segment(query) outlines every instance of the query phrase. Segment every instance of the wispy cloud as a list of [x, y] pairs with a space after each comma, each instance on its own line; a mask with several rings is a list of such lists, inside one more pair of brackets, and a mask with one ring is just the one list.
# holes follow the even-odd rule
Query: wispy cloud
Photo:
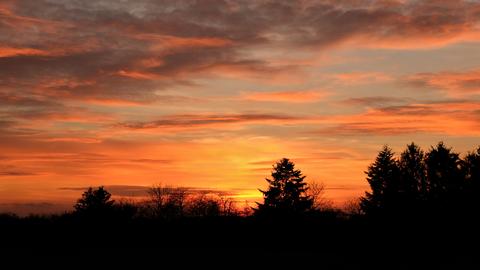
[[126, 122], [117, 124], [116, 126], [121, 128], [136, 129], [168, 128], [170, 127], [177, 128], [190, 128], [220, 125], [225, 125], [239, 123], [270, 123], [300, 120], [301, 118], [293, 116], [283, 115], [257, 114], [231, 114], [211, 115], [204, 114], [206, 115], [172, 115], [161, 118], [163, 119], [146, 122]]
[[343, 84], [350, 85], [354, 85], [370, 83], [381, 83], [388, 82], [394, 80], [393, 76], [380, 72], [351, 72], [347, 73], [339, 73], [332, 76], [334, 80], [336, 80]]
[[252, 101], [269, 102], [299, 103], [306, 103], [317, 102], [326, 98], [329, 94], [329, 92], [324, 90], [305, 90], [301, 91], [299, 90], [295, 91], [287, 91], [265, 92], [252, 92], [246, 93], [240, 97], [240, 99]]
[[386, 136], [404, 134], [423, 133], [472, 136], [478, 136], [480, 130], [478, 110], [480, 110], [480, 103], [476, 102], [440, 102], [438, 103], [414, 104], [395, 106], [390, 106], [370, 109], [363, 113], [351, 115], [337, 116], [333, 117], [327, 121], [331, 126], [319, 130], [314, 133], [320, 134], [337, 136], [346, 135], [373, 135]]
[[48, 52], [37, 49], [29, 48], [22, 48], [4, 47], [0, 47], [0, 58], [3, 57], [25, 56], [32, 55], [41, 55], [45, 56], [50, 54]]
[[411, 85], [417, 87], [434, 89], [446, 91], [450, 96], [457, 97], [463, 97], [471, 95], [480, 94], [480, 70], [475, 69], [461, 72], [449, 72], [449, 71], [433, 73], [420, 73], [409, 76], [405, 81]]
[[386, 96], [370, 96], [368, 97], [361, 97], [349, 98], [342, 101], [341, 103], [346, 105], [355, 106], [380, 107], [385, 107], [393, 105], [402, 104], [409, 104], [413, 102], [412, 98], [405, 98]]
[[0, 171], [0, 176], [6, 176], [11, 177], [16, 176], [29, 176], [36, 175], [36, 173], [21, 171]]

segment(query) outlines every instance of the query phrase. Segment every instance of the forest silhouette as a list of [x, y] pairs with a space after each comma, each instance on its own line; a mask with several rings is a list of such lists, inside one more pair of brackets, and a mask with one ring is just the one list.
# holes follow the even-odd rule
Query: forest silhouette
[[[290, 159], [284, 158], [273, 165], [270, 179], [266, 178], [267, 188], [261, 191], [264, 200], [254, 206], [240, 205], [230, 197], [192, 192], [186, 188], [157, 185], [150, 188], [146, 200], [139, 202], [115, 201], [104, 187], [91, 187], [84, 191], [70, 212], [54, 215], [20, 217], [6, 212], [0, 215], [0, 226], [4, 249], [14, 253], [27, 250], [32, 254], [43, 254], [42, 251], [51, 250], [56, 254], [67, 255], [79, 249], [95, 250], [101, 254], [136, 254], [149, 251], [153, 257], [163, 254], [178, 255], [175, 250], [191, 249], [188, 256], [209, 257], [208, 250], [214, 249], [218, 256], [233, 257], [229, 250], [252, 246], [257, 252], [256, 256], [276, 256], [281, 264], [280, 256], [290, 256], [292, 261], [304, 258], [294, 264], [314, 262], [326, 266], [384, 266], [388, 268], [411, 266], [435, 267], [449, 265], [477, 266], [475, 259], [476, 249], [469, 246], [478, 242], [478, 222], [480, 206], [480, 147], [462, 157], [441, 142], [425, 151], [412, 142], [398, 156], [387, 146], [383, 147], [365, 173], [370, 189], [359, 199], [343, 209], [334, 208], [323, 196], [324, 185], [309, 181]], [[396, 265], [389, 265], [394, 260]]]

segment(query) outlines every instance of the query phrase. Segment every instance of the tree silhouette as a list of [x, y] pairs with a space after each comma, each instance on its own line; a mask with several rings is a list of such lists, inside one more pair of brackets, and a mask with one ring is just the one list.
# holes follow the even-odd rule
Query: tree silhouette
[[105, 190], [103, 186], [101, 186], [96, 189], [90, 187], [83, 193], [81, 198], [77, 202], [74, 207], [77, 213], [85, 215], [92, 217], [99, 217], [109, 214], [113, 211], [114, 207], [114, 200], [111, 199], [111, 194]]
[[272, 179], [265, 178], [269, 185], [267, 191], [259, 190], [263, 193], [264, 203], [257, 203], [258, 207], [255, 211], [256, 214], [280, 214], [287, 215], [304, 213], [312, 208], [313, 202], [312, 198], [306, 194], [308, 188], [304, 180], [306, 176], [303, 176], [301, 170], [296, 170], [293, 162], [286, 158], [283, 158], [274, 165], [271, 175]]
[[331, 209], [333, 208], [333, 203], [324, 196], [325, 194], [325, 186], [323, 183], [314, 181], [308, 183], [308, 189], [306, 193], [312, 200], [312, 209], [320, 211]]
[[427, 174], [429, 200], [438, 206], [442, 205], [445, 206], [452, 203], [457, 202], [460, 197], [464, 184], [464, 178], [461, 167], [461, 161], [458, 153], [453, 152], [451, 148], [446, 147], [443, 142], [439, 142], [436, 147], [432, 147], [430, 151], [427, 153], [425, 162]]
[[480, 147], [478, 147], [475, 151], [468, 153], [464, 159], [464, 161], [463, 165], [466, 181], [471, 185], [472, 185], [477, 188], [480, 184]]
[[427, 181], [425, 173], [426, 169], [424, 160], [425, 156], [423, 151], [417, 145], [412, 142], [412, 143], [408, 145], [405, 151], [401, 153], [398, 163], [400, 174], [400, 190], [399, 190], [402, 202], [407, 207], [411, 210], [415, 205], [417, 203], [425, 199], [427, 192]]
[[200, 194], [191, 200], [188, 206], [188, 215], [196, 217], [211, 217], [220, 216], [221, 212], [221, 201], [209, 196], [205, 194]]
[[396, 160], [395, 160], [393, 151], [388, 146], [384, 146], [377, 156], [375, 162], [368, 167], [367, 173], [367, 180], [371, 188], [371, 192], [366, 192], [365, 197], [361, 198], [361, 207], [363, 211], [369, 214], [377, 214], [396, 207], [398, 203], [400, 184], [399, 182], [400, 178], [399, 168]]
[[431, 148], [429, 152], [425, 154], [415, 143], [410, 143], [397, 161], [391, 149], [386, 146], [379, 153], [374, 163], [368, 166], [367, 179], [372, 191], [367, 193], [361, 200], [361, 206], [363, 211], [368, 214], [417, 214], [426, 211], [432, 214], [453, 214], [468, 210], [474, 205], [480, 206], [478, 198], [480, 193], [480, 148], [468, 154], [464, 160], [460, 159], [458, 153], [453, 152], [451, 148], [446, 147], [443, 142], [439, 142], [436, 146]]
[[160, 218], [169, 219], [181, 217], [185, 214], [186, 201], [187, 195], [187, 189], [179, 187], [174, 187], [158, 185], [150, 188], [148, 191], [149, 201], [148, 199], [147, 206], [149, 215], [154, 218]]
[[473, 208], [474, 211], [478, 211], [480, 208], [480, 146], [475, 151], [468, 153], [463, 160], [462, 167], [465, 178], [465, 184], [466, 194], [470, 208]]

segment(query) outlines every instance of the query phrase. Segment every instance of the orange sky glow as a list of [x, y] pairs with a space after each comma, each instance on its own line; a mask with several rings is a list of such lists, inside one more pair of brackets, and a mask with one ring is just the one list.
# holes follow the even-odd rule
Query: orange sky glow
[[310, 181], [323, 182], [326, 187], [325, 196], [338, 205], [362, 195], [367, 188], [364, 172], [382, 145], [388, 144], [398, 153], [412, 140], [425, 149], [441, 140], [463, 154], [480, 145], [480, 2], [475, 0], [427, 1], [406, 0], [232, 1], [136, 1], [0, 0], [0, 210], [24, 213], [68, 210], [85, 187], [103, 185], [110, 187], [115, 197], [137, 197], [137, 191], [156, 184], [222, 191], [240, 202], [261, 200], [260, 188], [264, 188], [273, 163], [283, 157], [291, 158]]

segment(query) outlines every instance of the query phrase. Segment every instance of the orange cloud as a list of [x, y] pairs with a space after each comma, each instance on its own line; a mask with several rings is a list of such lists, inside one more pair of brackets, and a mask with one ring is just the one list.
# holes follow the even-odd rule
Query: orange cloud
[[137, 34], [133, 36], [138, 39], [143, 40], [151, 41], [151, 48], [154, 50], [162, 50], [171, 48], [186, 47], [221, 47], [230, 45], [233, 43], [231, 40], [223, 38], [196, 37], [181, 37], [169, 35], [151, 34]]
[[5, 5], [0, 6], [0, 23], [13, 27], [28, 27], [36, 25], [38, 27], [45, 27], [41, 30], [52, 30], [55, 28], [51, 28], [47, 26], [59, 26], [60, 23], [51, 20], [35, 18], [33, 17], [23, 16], [15, 14], [12, 10], [15, 5], [15, 1], [10, 4], [6, 3]]
[[158, 128], [167, 129], [171, 128], [176, 129], [186, 129], [212, 127], [220, 127], [228, 125], [246, 123], [284, 123], [290, 121], [295, 121], [302, 120], [302, 118], [285, 115], [263, 114], [202, 114], [198, 115], [172, 115], [161, 118], [163, 119], [146, 122], [130, 122], [118, 123], [115, 127], [136, 130], [154, 129]]
[[100, 46], [93, 38], [87, 42], [82, 44], [66, 44], [45, 43], [41, 45], [42, 49], [31, 48], [25, 47], [16, 47], [0, 46], [0, 57], [31, 56], [46, 56], [57, 57], [77, 54], [95, 50]]
[[290, 65], [272, 65], [269, 63], [263, 61], [247, 60], [241, 60], [239, 61], [221, 62], [204, 66], [201, 70], [203, 74], [207, 74], [211, 76], [220, 76], [235, 79], [242, 80], [259, 81], [266, 84], [273, 85], [299, 84], [305, 82], [305, 73], [300, 66]]
[[405, 98], [385, 96], [369, 96], [365, 97], [353, 97], [342, 101], [341, 104], [352, 106], [356, 106], [377, 107], [384, 107], [388, 105], [403, 104], [407, 104], [411, 103], [415, 100], [411, 98]]
[[[438, 48], [457, 43], [466, 42], [477, 42], [480, 38], [480, 30], [477, 29], [474, 21], [458, 25], [455, 23], [437, 26], [433, 25], [434, 21], [439, 21], [445, 19], [432, 16], [426, 20], [431, 20], [432, 25], [428, 28], [415, 21], [419, 18], [411, 17], [405, 17], [406, 21], [401, 23], [397, 32], [392, 31], [391, 33], [385, 36], [377, 33], [369, 33], [361, 34], [344, 43], [347, 46], [354, 46], [357, 44], [363, 44], [362, 46], [369, 48], [394, 49], [399, 49], [408, 50], [417, 49]], [[436, 31], [431, 31], [433, 27]]]
[[135, 79], [148, 80], [159, 79], [163, 77], [162, 75], [152, 73], [135, 71], [131, 71], [119, 70], [117, 74], [121, 76], [127, 77]]
[[342, 83], [350, 85], [362, 84], [371, 83], [377, 83], [388, 82], [393, 80], [393, 77], [387, 74], [380, 72], [351, 72], [349, 73], [341, 73], [332, 75], [334, 79], [338, 80]]
[[49, 52], [37, 49], [29, 48], [22, 48], [4, 47], [0, 47], [0, 57], [8, 57], [26, 55], [36, 55], [43, 56], [51, 54]]
[[295, 91], [289, 91], [267, 92], [259, 92], [247, 93], [242, 96], [241, 99], [253, 101], [272, 102], [300, 103], [304, 103], [315, 102], [322, 100], [327, 97], [329, 93], [323, 90], [301, 90]]
[[458, 72], [447, 72], [449, 71], [434, 73], [419, 73], [411, 76], [406, 79], [409, 84], [414, 86], [421, 87], [425, 87], [434, 88], [447, 91], [448, 95], [455, 97], [459, 97], [471, 95], [480, 93], [480, 70], [468, 70], [470, 71]]
[[52, 138], [47, 138], [42, 141], [49, 142], [74, 142], [90, 144], [91, 143], [100, 143], [101, 141], [100, 139], [96, 138], [92, 138], [74, 137], [56, 137]]
[[417, 133], [444, 134], [452, 136], [480, 136], [480, 130], [479, 117], [474, 113], [480, 109], [480, 103], [476, 102], [446, 102], [444, 103], [420, 104], [414, 104], [403, 106], [396, 106], [380, 108], [372, 108], [363, 113], [354, 115], [334, 116], [322, 122], [331, 126], [320, 130], [314, 133], [329, 135], [376, 135], [385, 136]]

